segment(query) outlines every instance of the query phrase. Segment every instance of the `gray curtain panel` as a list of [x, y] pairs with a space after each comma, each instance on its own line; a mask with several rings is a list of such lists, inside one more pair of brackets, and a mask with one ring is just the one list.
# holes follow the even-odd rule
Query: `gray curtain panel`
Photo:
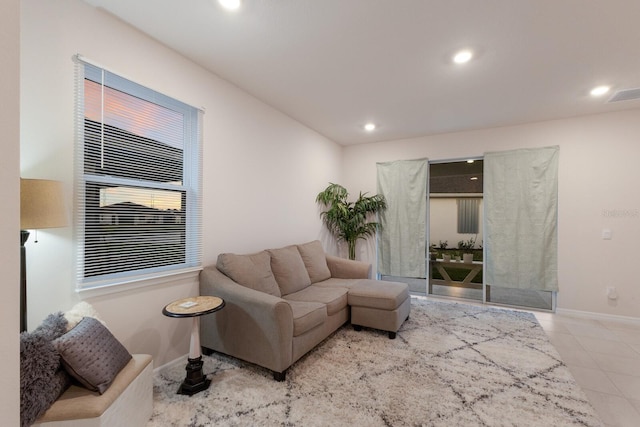
[[559, 146], [486, 153], [484, 159], [484, 191], [485, 227], [484, 231], [486, 252], [485, 269], [485, 281], [487, 285], [511, 288], [548, 291], [558, 291], [557, 268], [557, 207]]
[[425, 277], [425, 262], [428, 159], [419, 159], [377, 163], [377, 183], [378, 193], [384, 195], [388, 204], [388, 208], [381, 216], [382, 231], [379, 235], [379, 253], [378, 272], [382, 275], [388, 275], [406, 277]]

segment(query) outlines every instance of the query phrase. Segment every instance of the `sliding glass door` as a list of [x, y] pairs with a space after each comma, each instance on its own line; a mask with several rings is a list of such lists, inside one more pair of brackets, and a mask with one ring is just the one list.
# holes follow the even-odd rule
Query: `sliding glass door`
[[462, 298], [483, 301], [483, 232], [482, 228], [483, 196], [483, 159], [468, 159], [463, 161], [445, 162], [434, 162], [430, 164], [429, 199], [429, 255], [427, 261], [429, 265], [426, 292], [431, 295]]
[[[492, 279], [487, 283], [486, 244], [486, 202], [485, 158], [476, 158], [448, 162], [428, 162], [427, 173], [416, 165], [427, 160], [379, 164], [378, 176], [379, 182], [378, 191], [391, 201], [390, 209], [381, 220], [384, 226], [379, 245], [379, 274], [381, 279], [407, 283], [413, 294], [465, 299], [494, 304], [548, 310], [554, 310], [556, 293], [552, 290], [518, 285], [517, 268], [500, 276], [499, 283]], [[417, 182], [424, 182], [426, 192], [409, 195], [408, 188], [415, 189]], [[499, 221], [493, 221], [491, 232], [498, 236], [504, 232]], [[500, 271], [504, 272], [505, 262], [499, 261]], [[424, 203], [424, 211], [416, 198], [420, 197]], [[393, 184], [384, 181], [392, 175]], [[395, 233], [396, 237], [389, 237], [389, 231]], [[497, 253], [494, 239], [493, 254]], [[537, 198], [533, 204], [540, 204]]]

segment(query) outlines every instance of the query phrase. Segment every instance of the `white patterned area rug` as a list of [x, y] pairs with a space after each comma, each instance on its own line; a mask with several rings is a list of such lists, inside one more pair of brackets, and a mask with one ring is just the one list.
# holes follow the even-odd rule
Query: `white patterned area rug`
[[404, 323], [395, 340], [390, 340], [384, 332], [367, 329], [357, 332], [347, 324], [289, 368], [285, 382], [275, 382], [270, 371], [216, 353], [212, 356], [204, 356], [204, 371], [213, 380], [210, 388], [191, 397], [175, 394], [185, 375], [184, 365], [174, 366], [157, 374], [154, 379], [154, 410], [149, 426], [474, 426], [603, 426], [592, 407], [532, 314], [508, 310], [413, 298], [410, 319]]

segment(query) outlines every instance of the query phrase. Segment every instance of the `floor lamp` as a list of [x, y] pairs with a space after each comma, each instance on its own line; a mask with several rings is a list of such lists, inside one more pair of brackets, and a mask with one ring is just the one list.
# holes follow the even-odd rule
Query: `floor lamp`
[[26, 301], [27, 297], [26, 278], [26, 255], [25, 244], [29, 237], [28, 229], [36, 230], [41, 229], [63, 227], [68, 225], [66, 210], [64, 204], [64, 195], [62, 183], [57, 181], [34, 179], [21, 179], [21, 200], [20, 209], [21, 231], [20, 242], [21, 246], [20, 293], [21, 316], [20, 325], [20, 331], [26, 331], [27, 323], [26, 313], [27, 309]]

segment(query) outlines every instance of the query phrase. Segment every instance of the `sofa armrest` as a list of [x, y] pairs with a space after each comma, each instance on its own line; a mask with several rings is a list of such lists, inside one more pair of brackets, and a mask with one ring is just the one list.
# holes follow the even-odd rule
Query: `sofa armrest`
[[331, 278], [352, 279], [366, 279], [370, 277], [371, 268], [371, 264], [360, 261], [351, 260], [330, 255], [326, 255], [327, 264], [331, 273]]
[[201, 346], [218, 351], [267, 368], [275, 372], [282, 372], [292, 364], [293, 313], [290, 305], [281, 298], [240, 285], [222, 273], [214, 265], [203, 269], [200, 274], [200, 295], [217, 296], [225, 300], [225, 307], [214, 314], [201, 317]]

